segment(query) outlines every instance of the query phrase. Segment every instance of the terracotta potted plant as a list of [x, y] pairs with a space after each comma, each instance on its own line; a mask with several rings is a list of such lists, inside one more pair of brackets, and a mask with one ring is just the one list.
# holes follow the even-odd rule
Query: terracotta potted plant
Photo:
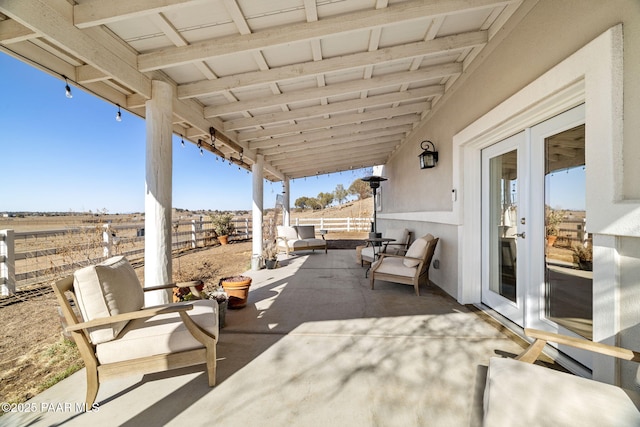
[[229, 213], [219, 213], [211, 216], [214, 231], [216, 232], [220, 244], [224, 245], [228, 243], [228, 236], [232, 234], [235, 228], [233, 220], [233, 215]]
[[277, 248], [274, 242], [270, 242], [264, 247], [262, 255], [267, 269], [273, 269], [277, 267]]
[[233, 309], [237, 309], [245, 307], [247, 302], [249, 290], [252, 280], [252, 278], [245, 276], [233, 276], [231, 277], [227, 277], [220, 279], [220, 284], [229, 297], [228, 304], [228, 308]]
[[564, 211], [549, 209], [547, 211], [545, 223], [547, 243], [549, 247], [553, 246], [558, 236], [558, 225], [562, 222], [564, 215]]

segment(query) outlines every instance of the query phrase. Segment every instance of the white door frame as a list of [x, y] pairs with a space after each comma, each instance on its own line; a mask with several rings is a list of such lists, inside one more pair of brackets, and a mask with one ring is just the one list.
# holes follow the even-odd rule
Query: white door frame
[[[481, 175], [481, 161], [480, 152], [483, 148], [583, 103], [586, 103], [586, 118], [587, 136], [593, 143], [587, 142], [587, 164], [595, 164], [598, 168], [587, 168], [587, 208], [590, 213], [590, 225], [594, 238], [594, 257], [611, 260], [616, 259], [616, 247], [610, 236], [619, 235], [640, 234], [637, 229], [629, 230], [629, 224], [615, 219], [629, 217], [640, 205], [622, 200], [622, 172], [617, 168], [622, 164], [623, 126], [622, 118], [623, 92], [623, 32], [621, 23], [610, 29], [454, 136], [453, 141], [453, 187], [461, 197], [461, 224], [458, 229], [459, 258], [458, 283], [458, 300], [462, 303], [481, 303], [481, 261], [478, 255], [481, 250], [481, 192], [479, 186]], [[594, 302], [594, 341], [615, 344], [615, 338], [619, 330], [618, 302], [615, 297], [619, 284], [616, 264], [594, 267], [594, 294], [612, 295]], [[608, 358], [594, 362], [594, 376], [611, 382], [615, 375], [615, 363]], [[599, 204], [593, 199], [599, 194], [612, 194], [611, 199]]]

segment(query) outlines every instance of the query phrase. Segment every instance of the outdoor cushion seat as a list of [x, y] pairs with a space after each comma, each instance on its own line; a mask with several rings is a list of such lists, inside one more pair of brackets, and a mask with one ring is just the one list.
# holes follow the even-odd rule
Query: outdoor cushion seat
[[389, 257], [386, 258], [384, 263], [381, 263], [379, 267], [375, 270], [379, 274], [387, 274], [407, 277], [408, 278], [412, 278], [415, 274], [415, 267], [408, 267], [404, 265], [403, 258]]
[[536, 339], [528, 349], [515, 359], [491, 357], [488, 369], [484, 395], [484, 427], [547, 426], [592, 426], [596, 427], [615, 426], [640, 426], [640, 394], [635, 390], [626, 389], [533, 364], [542, 352], [548, 341], [638, 362], [640, 358], [640, 353], [618, 347], [601, 344], [578, 338], [564, 336], [548, 332], [525, 328], [525, 335]]
[[[198, 288], [204, 283], [198, 281], [149, 287], [143, 289], [133, 269], [125, 257], [119, 256], [108, 259], [100, 264], [83, 268], [53, 284], [54, 291], [63, 313], [66, 323], [65, 332], [70, 332], [85, 364], [87, 381], [86, 404], [90, 408], [97, 395], [100, 383], [106, 379], [135, 373], [146, 374], [195, 365], [205, 364], [209, 386], [215, 386], [216, 368], [216, 345], [218, 337], [218, 306], [216, 300], [202, 300], [144, 308], [144, 291], [166, 290], [174, 287], [189, 288], [194, 296], [199, 296]], [[80, 313], [75, 312], [70, 303], [67, 294], [71, 296]]]
[[372, 264], [370, 271], [370, 281], [371, 289], [374, 289], [374, 283], [376, 279], [405, 284], [413, 285], [416, 295], [419, 296], [419, 287], [421, 282], [430, 283], [428, 273], [431, 262], [439, 239], [435, 238], [430, 233], [413, 242], [404, 256], [384, 253], [380, 254], [380, 258]]
[[312, 225], [307, 225], [303, 226], [277, 226], [277, 249], [283, 251], [289, 254], [295, 251], [304, 251], [308, 250], [323, 249], [327, 254], [327, 243], [324, 238], [320, 239], [315, 238], [315, 227]]
[[[203, 345], [194, 338], [180, 318], [179, 313], [169, 313], [154, 316], [150, 318], [131, 320], [118, 336], [118, 339], [96, 345], [96, 354], [100, 363], [104, 364], [190, 350], [199, 348]], [[188, 312], [191, 319], [199, 326], [214, 336], [218, 336], [218, 319], [215, 300], [194, 300], [187, 303], [175, 303], [175, 305], [193, 305], [193, 309]]]
[[640, 395], [632, 390], [626, 390], [607, 384], [532, 364], [524, 363], [518, 360], [494, 357], [490, 361], [485, 392], [485, 426], [582, 426], [602, 427], [607, 426], [640, 426], [640, 413], [637, 408], [640, 403]]

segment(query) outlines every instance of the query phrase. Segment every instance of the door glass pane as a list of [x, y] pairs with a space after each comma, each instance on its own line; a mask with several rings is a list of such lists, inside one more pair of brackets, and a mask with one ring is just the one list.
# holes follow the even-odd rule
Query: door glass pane
[[545, 312], [546, 318], [588, 339], [592, 338], [592, 243], [588, 230], [585, 206], [585, 127], [582, 125], [545, 139], [545, 228], [546, 232], [545, 263]]
[[516, 303], [516, 258], [517, 253], [516, 242], [517, 227], [516, 223], [517, 213], [517, 149], [507, 153], [491, 158], [489, 166], [490, 172], [489, 195], [490, 199], [489, 226], [490, 255], [489, 260], [489, 289]]

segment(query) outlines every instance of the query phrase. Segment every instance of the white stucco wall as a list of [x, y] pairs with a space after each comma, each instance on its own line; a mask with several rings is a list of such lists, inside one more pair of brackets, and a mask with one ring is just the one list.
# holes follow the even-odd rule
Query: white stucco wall
[[458, 232], [457, 227], [445, 224], [428, 222], [422, 222], [402, 220], [403, 221], [378, 219], [378, 231], [380, 231], [385, 235], [384, 231], [388, 228], [408, 228], [413, 234], [413, 240], [427, 234], [431, 234], [440, 238], [434, 254], [433, 261], [439, 261], [439, 267], [436, 268], [432, 266], [429, 271], [429, 280], [451, 295], [456, 296], [457, 288], [457, 281], [451, 281], [450, 277], [457, 277], [457, 260], [458, 258], [457, 245], [451, 243], [456, 241]]
[[[470, 76], [460, 78], [465, 81], [446, 101], [435, 105], [434, 111], [392, 158], [385, 168], [385, 173], [393, 190], [383, 193], [383, 212], [452, 211], [454, 206], [451, 198], [453, 165], [452, 137], [506, 99], [616, 24], [624, 23], [624, 121], [624, 156], [625, 162], [622, 198], [640, 199], [640, 167], [634, 166], [640, 163], [640, 135], [635, 124], [640, 123], [640, 52], [640, 2], [636, 0], [565, 0], [561, 1], [541, 0]], [[421, 151], [419, 142], [427, 138], [435, 143], [440, 159], [436, 169], [419, 170], [417, 156]]]
[[[593, 254], [606, 261], [607, 266], [594, 273], [594, 289], [600, 291], [608, 285], [612, 290], [603, 300], [607, 307], [594, 315], [595, 333], [600, 340], [637, 349], [640, 341], [640, 305], [637, 297], [640, 293], [640, 236], [637, 232], [640, 226], [635, 209], [640, 198], [640, 136], [636, 127], [640, 120], [640, 43], [640, 2], [632, 0], [602, 2], [594, 0], [540, 0], [497, 47], [490, 50], [483, 63], [471, 75], [459, 78], [460, 86], [437, 105], [426, 121], [416, 128], [408, 141], [385, 166], [385, 175], [389, 178], [382, 202], [383, 210], [378, 217], [385, 226], [404, 224], [410, 229], [442, 232], [442, 246], [447, 252], [438, 254], [441, 264], [440, 270], [432, 270], [432, 280], [453, 296], [460, 298], [460, 290], [457, 285], [462, 253], [456, 233], [450, 232], [462, 219], [463, 208], [459, 194], [457, 202], [452, 201], [451, 192], [455, 185], [453, 137], [469, 126], [618, 23], [623, 23], [624, 38], [623, 113], [624, 124], [620, 137], [599, 137], [599, 147], [607, 157], [589, 167], [602, 168], [602, 160], [608, 160], [606, 181], [612, 186], [591, 185], [592, 191], [588, 198], [606, 199], [613, 210], [599, 209], [591, 224], [598, 225], [597, 247]], [[433, 140], [440, 154], [440, 161], [435, 169], [420, 170], [418, 166], [419, 142], [425, 139]], [[615, 375], [624, 386], [632, 386], [631, 372], [636, 368], [623, 362]], [[601, 371], [605, 380], [610, 381], [607, 364]], [[610, 144], [612, 140], [621, 141], [618, 153]]]

